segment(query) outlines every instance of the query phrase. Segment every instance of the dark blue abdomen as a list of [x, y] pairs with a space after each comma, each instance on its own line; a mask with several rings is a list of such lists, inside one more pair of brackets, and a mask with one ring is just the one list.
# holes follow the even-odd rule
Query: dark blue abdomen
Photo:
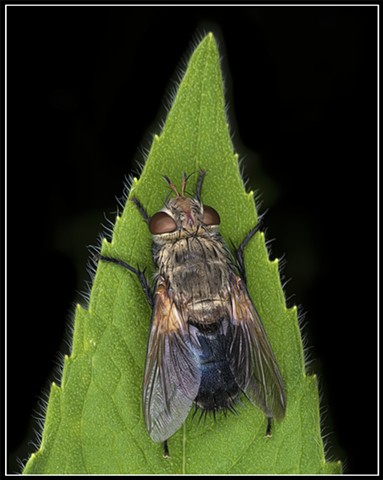
[[217, 332], [215, 333], [198, 333], [198, 338], [200, 346], [198, 353], [201, 375], [201, 381], [199, 391], [197, 396], [195, 402], [201, 409], [214, 411], [227, 409], [232, 407], [240, 392], [239, 388], [232, 373], [226, 356], [227, 344], [227, 338], [221, 333]]

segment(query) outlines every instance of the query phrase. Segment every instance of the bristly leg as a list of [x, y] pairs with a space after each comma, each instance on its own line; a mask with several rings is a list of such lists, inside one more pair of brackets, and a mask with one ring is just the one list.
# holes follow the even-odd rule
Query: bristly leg
[[153, 308], [153, 302], [151, 290], [149, 285], [145, 276], [145, 270], [141, 271], [135, 268], [123, 261], [115, 258], [103, 256], [104, 255], [99, 255], [99, 260], [116, 264], [125, 268], [131, 272], [135, 274], [140, 282], [146, 296], [148, 302], [151, 308]]
[[168, 441], [166, 439], [163, 443], [163, 457], [165, 458], [169, 458], [170, 456], [168, 445]]
[[267, 437], [271, 437], [272, 435], [272, 417], [267, 417], [267, 426], [265, 436]]
[[131, 198], [130, 201], [136, 205], [141, 215], [147, 224], [149, 224], [150, 218], [145, 209], [139, 200], [135, 197]]
[[237, 266], [238, 266], [240, 274], [242, 278], [246, 284], [246, 276], [244, 262], [244, 250], [254, 235], [260, 230], [262, 223], [264, 217], [268, 210], [266, 210], [258, 217], [258, 221], [256, 226], [251, 229], [239, 246], [236, 251]]
[[236, 253], [237, 265], [238, 266], [241, 278], [246, 282], [246, 275], [244, 261], [244, 250], [252, 238], [260, 228], [260, 223], [258, 222], [256, 226], [251, 229], [237, 249]]

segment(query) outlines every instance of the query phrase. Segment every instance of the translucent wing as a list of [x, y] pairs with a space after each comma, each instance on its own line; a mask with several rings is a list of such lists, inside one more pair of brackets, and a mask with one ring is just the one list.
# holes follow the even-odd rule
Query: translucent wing
[[231, 307], [232, 315], [230, 328], [231, 338], [228, 349], [228, 357], [232, 371], [238, 385], [251, 401], [262, 409], [267, 417], [275, 417], [278, 421], [285, 416], [286, 402], [284, 384], [273, 352], [258, 314], [249, 297], [246, 287], [240, 278], [233, 274], [233, 279], [230, 286]]
[[169, 296], [165, 285], [160, 281], [157, 285], [151, 330], [148, 347], [143, 387], [143, 409], [146, 426], [151, 437], [155, 442], [161, 442], [166, 440], [176, 432], [184, 422], [197, 395], [199, 388], [201, 376], [192, 346], [193, 339], [190, 335], [187, 326], [175, 304]]

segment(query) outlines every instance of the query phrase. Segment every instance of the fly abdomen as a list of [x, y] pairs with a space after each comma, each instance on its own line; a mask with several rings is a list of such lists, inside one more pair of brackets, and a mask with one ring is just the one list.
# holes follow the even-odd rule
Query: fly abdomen
[[198, 336], [200, 347], [198, 354], [199, 358], [199, 366], [201, 374], [201, 380], [199, 390], [195, 402], [202, 410], [213, 411], [231, 409], [240, 392], [240, 390], [234, 378], [225, 354], [227, 338], [221, 333], [218, 332], [214, 333], [199, 333]]

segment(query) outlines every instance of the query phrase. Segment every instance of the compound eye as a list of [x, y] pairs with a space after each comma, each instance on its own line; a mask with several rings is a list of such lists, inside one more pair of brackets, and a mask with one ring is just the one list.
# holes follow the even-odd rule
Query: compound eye
[[220, 218], [218, 212], [213, 208], [209, 206], [204, 205], [203, 207], [204, 211], [203, 216], [203, 223], [206, 225], [219, 225], [220, 223]]
[[174, 232], [177, 228], [176, 223], [173, 218], [164, 212], [160, 211], [152, 216], [149, 222], [149, 229], [152, 235], [160, 235], [166, 233]]

